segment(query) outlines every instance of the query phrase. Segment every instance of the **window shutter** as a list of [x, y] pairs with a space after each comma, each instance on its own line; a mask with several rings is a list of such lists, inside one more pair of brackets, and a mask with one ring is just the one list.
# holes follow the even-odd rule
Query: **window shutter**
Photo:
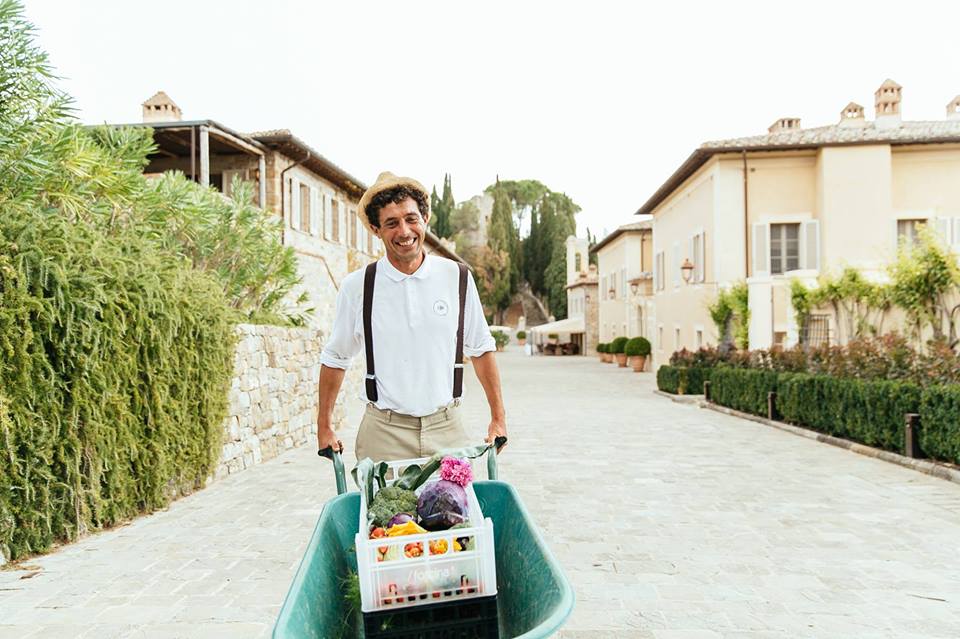
[[290, 202], [290, 226], [295, 229], [300, 230], [301, 201], [300, 194], [300, 184], [298, 180], [291, 178], [290, 183], [290, 191], [291, 195]]
[[322, 194], [323, 206], [323, 218], [324, 238], [328, 240], [332, 239], [332, 231], [333, 227], [332, 220], [331, 198], [326, 194]]
[[697, 277], [698, 259], [697, 261], [696, 251], [697, 237], [696, 235], [689, 238], [689, 249], [688, 247], [689, 258], [694, 265], [694, 270], [691, 278], [693, 282], [699, 281]]
[[337, 241], [348, 244], [349, 240], [349, 232], [347, 224], [349, 218], [345, 202], [338, 200], [339, 223], [338, 230], [338, 236]]
[[800, 237], [800, 269], [820, 270], [820, 249], [819, 220], [812, 220], [802, 223]]
[[945, 245], [952, 245], [951, 220], [950, 218], [935, 218], [935, 227]]
[[960, 245], [960, 217], [953, 217], [951, 221], [952, 221], [952, 238], [950, 243], [955, 251]]
[[769, 263], [770, 259], [769, 238], [769, 225], [765, 224], [754, 224], [752, 228], [753, 245], [752, 258], [753, 276], [765, 275], [769, 275], [770, 269]]
[[706, 266], [706, 253], [705, 232], [701, 232], [699, 236], [700, 246], [700, 250], [699, 254], [701, 263], [699, 269], [699, 282], [705, 282], [706, 280], [705, 274]]
[[310, 233], [315, 236], [319, 234], [319, 226], [320, 212], [318, 206], [318, 192], [316, 188], [310, 186]]

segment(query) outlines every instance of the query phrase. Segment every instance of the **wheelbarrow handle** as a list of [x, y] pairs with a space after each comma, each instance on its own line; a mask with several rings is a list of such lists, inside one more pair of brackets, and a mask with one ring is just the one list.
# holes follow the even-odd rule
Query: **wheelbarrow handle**
[[487, 451], [487, 461], [488, 479], [493, 480], [498, 479], [497, 455], [502, 447], [506, 445], [508, 438], [505, 436], [499, 436], [494, 439], [494, 452]]
[[338, 496], [347, 492], [345, 475], [341, 452], [336, 450], [331, 446], [318, 451], [318, 455], [329, 459], [333, 462]]

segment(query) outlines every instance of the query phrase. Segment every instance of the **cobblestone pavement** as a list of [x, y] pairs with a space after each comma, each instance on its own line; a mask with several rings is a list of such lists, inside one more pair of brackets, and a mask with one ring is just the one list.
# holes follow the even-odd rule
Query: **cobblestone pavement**
[[[792, 638], [960, 637], [960, 486], [744, 420], [675, 403], [652, 394], [653, 378], [589, 358], [525, 356], [510, 350], [500, 355], [512, 442], [501, 459], [501, 476], [515, 484], [576, 589], [577, 606], [560, 637], [711, 638]], [[298, 449], [222, 481], [157, 513], [0, 573], [0, 637], [267, 637], [322, 506], [334, 494], [332, 472], [310, 449]], [[470, 372], [466, 414], [480, 440], [486, 424], [482, 393]]]

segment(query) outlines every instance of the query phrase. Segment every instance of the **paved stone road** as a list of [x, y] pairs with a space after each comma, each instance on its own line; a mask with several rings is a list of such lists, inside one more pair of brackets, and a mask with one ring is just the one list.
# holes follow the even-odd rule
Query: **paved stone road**
[[[960, 486], [747, 421], [675, 403], [652, 394], [653, 377], [584, 358], [527, 358], [515, 351], [500, 354], [512, 441], [502, 460], [502, 477], [514, 482], [577, 590], [577, 607], [560, 637], [709, 638], [792, 638], [960, 637]], [[158, 513], [26, 563], [33, 569], [0, 572], [0, 637], [267, 637], [323, 502], [333, 494], [332, 472], [310, 450], [300, 449], [227, 479]], [[467, 412], [480, 438], [485, 427], [482, 393], [469, 372]]]

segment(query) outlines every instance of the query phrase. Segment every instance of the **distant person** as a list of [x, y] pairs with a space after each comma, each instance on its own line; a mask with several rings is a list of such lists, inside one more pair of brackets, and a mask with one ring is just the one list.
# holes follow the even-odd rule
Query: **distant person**
[[332, 413], [346, 370], [354, 356], [364, 350], [367, 370], [363, 395], [368, 403], [358, 431], [355, 450], [358, 460], [368, 457], [376, 461], [426, 457], [441, 449], [470, 445], [460, 415], [464, 354], [472, 358], [473, 368], [485, 392], [491, 415], [486, 441], [506, 435], [505, 415], [495, 354], [496, 345], [488, 327], [473, 277], [463, 264], [424, 252], [424, 241], [430, 216], [428, 193], [418, 181], [383, 172], [361, 198], [358, 213], [385, 246], [385, 257], [344, 277], [339, 291], [333, 330], [322, 352], [319, 381], [318, 446], [321, 451], [329, 447], [343, 451], [332, 427]]

